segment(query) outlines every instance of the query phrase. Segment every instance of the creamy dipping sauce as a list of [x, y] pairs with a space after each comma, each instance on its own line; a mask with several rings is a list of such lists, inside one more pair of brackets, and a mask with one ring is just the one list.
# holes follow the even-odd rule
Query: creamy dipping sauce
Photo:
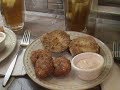
[[98, 57], [98, 56], [93, 55], [95, 56], [92, 55], [89, 55], [87, 56], [86, 56], [81, 59], [76, 63], [76, 67], [80, 68], [81, 69], [93, 69], [99, 66], [100, 65], [100, 61]]
[[80, 79], [85, 80], [92, 80], [98, 77], [101, 73], [104, 67], [104, 57], [99, 54], [91, 52], [84, 52], [86, 53], [82, 53], [77, 55], [73, 58], [71, 63], [73, 68], [73, 71], [74, 69], [76, 73]]

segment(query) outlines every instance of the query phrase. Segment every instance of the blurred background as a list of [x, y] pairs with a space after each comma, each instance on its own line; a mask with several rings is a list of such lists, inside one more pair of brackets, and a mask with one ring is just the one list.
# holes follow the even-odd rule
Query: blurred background
[[120, 0], [99, 0], [99, 5], [103, 5], [114, 6], [118, 6], [119, 8], [120, 4]]
[[[26, 9], [29, 11], [36, 11], [40, 12], [40, 11], [49, 13], [53, 13], [62, 14], [64, 13], [63, 6], [63, 1], [65, 0], [26, 0]], [[97, 11], [98, 9], [97, 13], [98, 12], [100, 17], [109, 18], [113, 19], [120, 20], [120, 0], [98, 0], [98, 4]], [[93, 2], [96, 2], [97, 0], [93, 0]]]

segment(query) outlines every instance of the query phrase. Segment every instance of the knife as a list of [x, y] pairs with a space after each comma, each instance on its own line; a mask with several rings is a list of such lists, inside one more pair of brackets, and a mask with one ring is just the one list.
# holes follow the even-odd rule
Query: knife
[[5, 75], [3, 82], [3, 86], [4, 88], [7, 83], [9, 79], [9, 78], [11, 75], [13, 71], [15, 63], [16, 63], [16, 60], [15, 59], [17, 59], [17, 54], [11, 64], [10, 65]]
[[20, 53], [24, 50], [25, 50], [25, 46], [26, 47], [29, 45], [30, 41], [30, 31], [28, 30], [26, 31], [25, 31], [22, 39], [21, 40], [21, 41], [18, 52], [17, 53], [15, 56], [15, 57], [9, 67], [5, 75], [3, 82], [3, 86], [5, 86], [7, 83], [13, 71], [18, 57]]

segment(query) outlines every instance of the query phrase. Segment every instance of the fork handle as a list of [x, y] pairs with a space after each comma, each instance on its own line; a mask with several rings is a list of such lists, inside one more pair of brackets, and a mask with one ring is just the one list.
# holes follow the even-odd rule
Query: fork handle
[[20, 47], [15, 57], [11, 63], [5, 75], [3, 82], [3, 86], [5, 86], [10, 78], [11, 75], [15, 66], [18, 56], [20, 52], [21, 51], [22, 51], [21, 47]]

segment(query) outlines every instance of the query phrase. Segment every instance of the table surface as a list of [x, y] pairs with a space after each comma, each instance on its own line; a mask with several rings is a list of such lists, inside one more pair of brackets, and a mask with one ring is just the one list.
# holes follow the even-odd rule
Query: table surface
[[[49, 31], [51, 31], [57, 29], [65, 29], [64, 19], [58, 15], [59, 19], [57, 18], [56, 20], [55, 15], [49, 14], [38, 13], [28, 12], [26, 16], [25, 26], [24, 30], [28, 30], [27, 29], [31, 30], [31, 41], [45, 33]], [[120, 21], [117, 21], [108, 19], [98, 18], [96, 22], [95, 34], [95, 38], [96, 37], [102, 41], [112, 50], [112, 42], [115, 40], [119, 40], [120, 36]], [[11, 83], [10, 87], [9, 84], [3, 90], [8, 90], [6, 89], [11, 90], [48, 90], [40, 86], [35, 83], [26, 75], [27, 76], [19, 77], [12, 77], [11, 79], [15, 80]], [[93, 88], [88, 90], [101, 90], [100, 85]], [[2, 85], [3, 77], [0, 77], [0, 86]], [[19, 40], [20, 37], [21, 39], [21, 34], [17, 34]]]

